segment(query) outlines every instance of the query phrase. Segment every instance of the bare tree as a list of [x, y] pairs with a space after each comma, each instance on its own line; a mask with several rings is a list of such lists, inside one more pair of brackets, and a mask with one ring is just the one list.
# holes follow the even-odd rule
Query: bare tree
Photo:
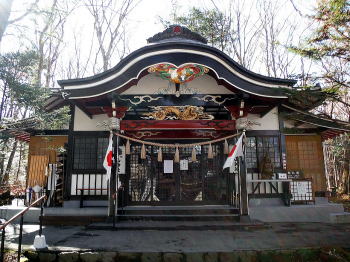
[[[72, 10], [72, 5], [70, 1], [64, 1], [52, 0], [37, 7], [36, 16], [31, 19], [29, 24], [24, 26], [32, 33], [20, 35], [22, 36], [28, 36], [24, 39], [29, 42], [34, 51], [29, 51], [15, 52], [2, 55], [0, 60], [1, 68], [0, 86], [1, 92], [0, 119], [2, 128], [27, 118], [35, 114], [39, 107], [34, 101], [43, 95], [41, 87], [51, 87], [54, 83], [53, 79], [55, 74], [57, 61], [62, 48], [66, 20]], [[0, 168], [1, 184], [7, 184], [11, 179], [12, 174], [18, 173], [21, 168], [19, 161], [23, 160], [22, 153], [23, 149], [17, 150], [20, 144], [19, 141], [13, 138], [1, 139]], [[34, 35], [32, 32], [31, 28], [34, 28]], [[14, 171], [14, 166], [17, 167]], [[24, 17], [23, 15], [18, 18]]]
[[57, 63], [57, 60], [62, 49], [65, 28], [65, 24], [70, 13], [74, 10], [75, 6], [74, 1], [72, 5], [67, 1], [63, 1], [53, 0], [49, 9], [41, 11], [42, 15], [37, 18], [38, 29], [36, 29], [36, 41], [32, 44], [36, 47], [39, 58], [39, 62], [37, 68], [37, 84], [47, 87], [51, 87], [54, 83], [54, 75]]
[[244, 67], [250, 69], [254, 67], [256, 60], [258, 47], [259, 37], [259, 33], [262, 27], [262, 24], [258, 17], [254, 17], [253, 11], [254, 9], [254, 2], [239, 1], [234, 3], [230, 2], [229, 15], [232, 21], [233, 32], [230, 37], [231, 39], [230, 44], [234, 58]]
[[[285, 78], [289, 77], [295, 69], [294, 67], [297, 63], [296, 59], [297, 55], [289, 51], [287, 47], [292, 44], [295, 37], [298, 24], [290, 16], [283, 11], [284, 5], [281, 5], [281, 2], [274, 1], [268, 0], [270, 1], [259, 1], [258, 3], [259, 17], [262, 22], [261, 39], [261, 44], [262, 62], [264, 65], [267, 75], [275, 77], [281, 77]], [[283, 12], [283, 17], [279, 15]]]
[[117, 57], [117, 59], [122, 59], [126, 54], [128, 52], [126, 27], [127, 17], [139, 2], [138, 0], [123, 0], [119, 1], [113, 0], [88, 0], [86, 6], [93, 17], [94, 21], [94, 29], [98, 44], [98, 49], [95, 55], [93, 70], [96, 73], [108, 70], [111, 65], [111, 61]]
[[3, 0], [1, 1], [0, 2], [0, 43], [8, 25], [14, 24], [18, 22], [24, 18], [34, 10], [39, 0], [35, 0], [29, 7], [26, 11], [19, 16], [9, 20], [12, 8], [13, 2], [13, 0]]

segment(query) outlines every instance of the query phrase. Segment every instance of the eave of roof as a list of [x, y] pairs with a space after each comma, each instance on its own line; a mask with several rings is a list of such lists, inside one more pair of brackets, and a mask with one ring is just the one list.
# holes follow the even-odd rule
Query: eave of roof
[[[221, 51], [217, 49], [203, 44], [185, 41], [181, 42], [175, 42], [169, 41], [160, 43], [148, 45], [135, 51], [122, 60], [114, 67], [102, 73], [85, 78], [62, 80], [58, 81], [59, 85], [66, 90], [83, 89], [88, 90], [89, 87], [100, 87], [104, 84], [109, 83], [109, 88], [113, 88], [112, 84], [125, 84], [129, 81], [138, 77], [140, 73], [146, 69], [151, 65], [161, 62], [169, 62], [179, 66], [185, 63], [189, 63], [193, 62], [198, 63], [202, 62], [203, 65], [208, 66], [209, 61], [213, 71], [217, 68], [220, 69], [220, 72], [215, 72], [218, 76], [218, 78], [222, 78], [228, 81], [227, 78], [240, 78], [242, 84], [236, 88], [246, 88], [249, 94], [250, 85], [255, 87], [253, 93], [259, 95], [264, 95], [274, 97], [284, 97], [282, 91], [277, 91], [279, 86], [286, 87], [292, 87], [296, 82], [295, 80], [287, 79], [273, 78], [254, 73], [246, 69], [237, 63], [227, 55]], [[100, 90], [96, 90], [97, 93], [103, 91], [101, 94], [108, 92], [108, 87], [105, 87]], [[116, 77], [123, 78], [123, 81], [116, 81]], [[227, 70], [226, 75], [223, 75], [223, 71]], [[130, 73], [132, 70], [135, 72]]]
[[294, 108], [288, 105], [282, 104], [282, 108], [283, 107], [291, 111], [297, 113], [290, 116], [288, 117], [289, 119], [298, 121], [316, 126], [325, 128], [329, 129], [342, 130], [340, 131], [350, 132], [350, 123], [338, 120], [324, 118], [308, 112], [305, 112], [296, 108]]

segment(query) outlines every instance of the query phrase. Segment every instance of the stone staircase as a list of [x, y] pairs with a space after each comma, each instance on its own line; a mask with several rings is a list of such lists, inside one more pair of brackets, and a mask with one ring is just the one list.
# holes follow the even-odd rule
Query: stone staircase
[[[244, 222], [240, 221], [239, 210], [227, 205], [203, 205], [199, 206], [129, 206], [120, 210], [115, 221], [115, 230], [233, 230], [245, 228], [258, 227], [264, 227], [265, 225], [258, 221], [254, 221]], [[113, 226], [112, 219], [108, 219], [105, 223], [92, 223], [86, 227], [87, 229], [94, 230], [108, 230]]]
[[[120, 209], [115, 220], [116, 230], [208, 230], [235, 229], [245, 227], [259, 227], [264, 226], [263, 223], [256, 221], [240, 221], [239, 209], [226, 205], [201, 205], [199, 206], [129, 206]], [[73, 214], [71, 210], [58, 213], [58, 209], [48, 212], [43, 218], [44, 225], [82, 225], [91, 230], [110, 230], [113, 225], [113, 219], [107, 216], [107, 209], [103, 208], [92, 208], [88, 209], [82, 208], [80, 209], [75, 209]]]
[[231, 222], [235, 221], [239, 221], [239, 210], [230, 206], [226, 205], [201, 205], [199, 206], [130, 206], [123, 208], [119, 211], [118, 218], [119, 221], [227, 221]]

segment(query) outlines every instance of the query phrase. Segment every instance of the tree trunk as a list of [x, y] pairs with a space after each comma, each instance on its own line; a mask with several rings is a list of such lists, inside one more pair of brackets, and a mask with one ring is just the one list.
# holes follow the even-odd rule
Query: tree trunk
[[8, 140], [8, 138], [5, 138], [2, 143], [3, 143], [0, 149], [0, 182], [1, 182], [4, 175], [5, 165], [6, 151]]
[[349, 168], [350, 150], [346, 148], [345, 150], [344, 148], [344, 162], [343, 166], [341, 183], [340, 188], [340, 193], [345, 194], [346, 194], [350, 193], [348, 189], [349, 181]]
[[14, 142], [12, 148], [8, 161], [5, 173], [3, 177], [2, 182], [1, 184], [4, 185], [8, 184], [9, 180], [9, 176], [12, 166], [12, 165], [17, 148], [18, 140], [14, 140], [16, 141]]
[[19, 176], [21, 167], [23, 152], [23, 142], [21, 143], [20, 144], [19, 154], [18, 167], [16, 175], [16, 181], [18, 181]]
[[13, 0], [4, 0], [0, 1], [0, 43], [1, 43], [2, 38], [6, 29], [8, 25], [10, 15], [12, 6]]

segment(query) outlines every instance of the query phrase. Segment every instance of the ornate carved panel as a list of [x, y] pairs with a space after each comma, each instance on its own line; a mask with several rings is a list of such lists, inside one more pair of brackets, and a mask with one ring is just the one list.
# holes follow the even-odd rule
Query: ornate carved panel
[[148, 113], [144, 113], [145, 117], [141, 117], [144, 119], [161, 120], [199, 120], [201, 119], [206, 120], [210, 120], [214, 119], [214, 116], [210, 115], [211, 114], [204, 113], [204, 107], [192, 106], [186, 105], [188, 106], [153, 106], [149, 107], [151, 108], [153, 112]]

